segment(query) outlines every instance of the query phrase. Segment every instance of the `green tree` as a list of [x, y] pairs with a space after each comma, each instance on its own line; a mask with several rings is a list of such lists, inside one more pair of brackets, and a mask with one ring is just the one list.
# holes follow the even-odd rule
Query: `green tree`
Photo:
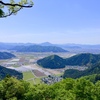
[[16, 78], [10, 77], [6, 77], [5, 79], [0, 82], [0, 100], [26, 100], [23, 98], [25, 98], [24, 94], [25, 95], [26, 92], [27, 94], [30, 85], [28, 85], [30, 84], [24, 81], [18, 80]]
[[97, 81], [95, 85], [94, 91], [93, 92], [93, 96], [97, 99], [95, 100], [99, 100], [100, 98], [100, 81]]
[[[28, 1], [30, 0], [21, 0], [18, 2], [16, 1], [15, 3], [15, 0], [9, 0], [9, 3], [4, 2], [4, 0], [0, 0], [0, 18], [2, 18], [10, 16], [17, 13], [19, 11], [23, 8], [29, 8], [33, 6], [33, 4], [32, 0]], [[7, 12], [6, 13], [6, 11], [7, 11]]]
[[93, 95], [94, 85], [93, 83], [88, 80], [87, 80], [83, 78], [79, 78], [81, 79], [77, 79], [75, 85], [73, 89], [73, 91], [76, 96], [76, 100], [95, 100]]

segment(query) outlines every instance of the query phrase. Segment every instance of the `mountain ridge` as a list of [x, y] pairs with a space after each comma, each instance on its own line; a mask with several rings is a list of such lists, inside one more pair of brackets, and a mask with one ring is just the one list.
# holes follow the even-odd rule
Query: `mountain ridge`
[[0, 65], [0, 80], [4, 79], [7, 75], [18, 78], [18, 79], [22, 79], [23, 78], [23, 74], [19, 72], [12, 69], [9, 69]]
[[[46, 66], [49, 68], [54, 68], [52, 69], [59, 68], [64, 68], [64, 67], [68, 65], [71, 66], [88, 66], [88, 67], [92, 65], [93, 64], [100, 62], [100, 54], [93, 54], [87, 53], [83, 53], [81, 54], [75, 55], [71, 57], [67, 58], [62, 58], [56, 55], [52, 55], [44, 58], [37, 61], [37, 64], [41, 66], [46, 68]], [[54, 65], [51, 65], [55, 67], [48, 66], [52, 64], [50, 63], [52, 63], [55, 62]], [[57, 65], [57, 63], [60, 63], [60, 66]], [[62, 60], [59, 60], [60, 59]], [[63, 64], [63, 67], [62, 66]]]
[[18, 52], [68, 52], [68, 51], [63, 49], [59, 47], [53, 46], [44, 46], [36, 45], [33, 45], [29, 46], [17, 46], [11, 50], [16, 50]]
[[16, 57], [14, 54], [6, 52], [0, 52], [0, 59], [10, 59]]

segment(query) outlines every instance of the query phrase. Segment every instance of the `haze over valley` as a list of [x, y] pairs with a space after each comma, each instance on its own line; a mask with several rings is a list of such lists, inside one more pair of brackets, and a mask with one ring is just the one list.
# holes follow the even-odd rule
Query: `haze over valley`
[[[100, 62], [100, 54], [99, 56], [100, 48], [99, 50], [100, 45], [90, 45], [72, 44], [53, 44], [48, 42], [44, 42], [44, 43], [37, 44], [33, 43], [0, 43], [0, 49], [1, 53], [0, 56], [1, 56], [0, 65], [4, 67], [9, 69], [18, 71], [19, 73], [23, 73], [23, 79], [30, 82], [32, 84], [36, 84], [44, 81], [40, 79], [43, 77], [48, 77], [49, 75], [58, 76], [68, 77], [72, 77], [68, 71], [67, 76], [66, 73], [68, 70], [72, 70], [72, 72], [74, 75], [73, 70], [84, 71], [88, 69], [89, 67], [94, 65], [95, 64]], [[6, 52], [10, 52], [8, 53], [11, 57], [10, 59], [10, 57], [8, 58], [3, 55], [4, 51], [6, 54], [7, 57], [7, 53]], [[79, 71], [79, 76], [75, 76], [77, 77], [81, 76]], [[51, 80], [51, 83], [47, 83], [49, 84], [53, 83], [52, 82]], [[86, 73], [88, 74], [87, 70]], [[28, 76], [27, 78], [25, 77]], [[77, 71], [76, 73], [78, 73]], [[11, 73], [10, 75], [12, 75]]]

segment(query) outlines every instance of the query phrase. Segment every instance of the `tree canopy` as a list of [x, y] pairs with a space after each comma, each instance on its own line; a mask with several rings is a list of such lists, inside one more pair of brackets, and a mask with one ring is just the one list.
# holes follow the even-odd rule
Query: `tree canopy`
[[100, 81], [97, 81], [95, 84], [91, 82], [90, 81], [83, 78], [75, 79], [68, 78], [61, 81], [57, 83], [50, 85], [43, 84], [31, 85], [25, 81], [21, 80], [17, 80], [16, 78], [10, 77], [6, 77], [4, 80], [0, 81], [0, 100], [100, 100]]
[[5, 2], [5, 0], [0, 0], [0, 18], [2, 18], [10, 16], [17, 13], [19, 11], [23, 8], [30, 8], [34, 5], [33, 4], [32, 0], [16, 0], [18, 1], [13, 0], [9, 0], [9, 2]]

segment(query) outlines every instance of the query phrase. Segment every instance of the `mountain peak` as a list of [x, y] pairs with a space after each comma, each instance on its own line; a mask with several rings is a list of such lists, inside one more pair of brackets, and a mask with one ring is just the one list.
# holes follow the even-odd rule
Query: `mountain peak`
[[49, 42], [44, 42], [39, 45], [46, 46], [50, 46], [54, 45]]
[[57, 69], [58, 68], [64, 68], [65, 66], [65, 60], [62, 58], [56, 55], [53, 55], [46, 57], [37, 61], [37, 64], [45, 68]]

